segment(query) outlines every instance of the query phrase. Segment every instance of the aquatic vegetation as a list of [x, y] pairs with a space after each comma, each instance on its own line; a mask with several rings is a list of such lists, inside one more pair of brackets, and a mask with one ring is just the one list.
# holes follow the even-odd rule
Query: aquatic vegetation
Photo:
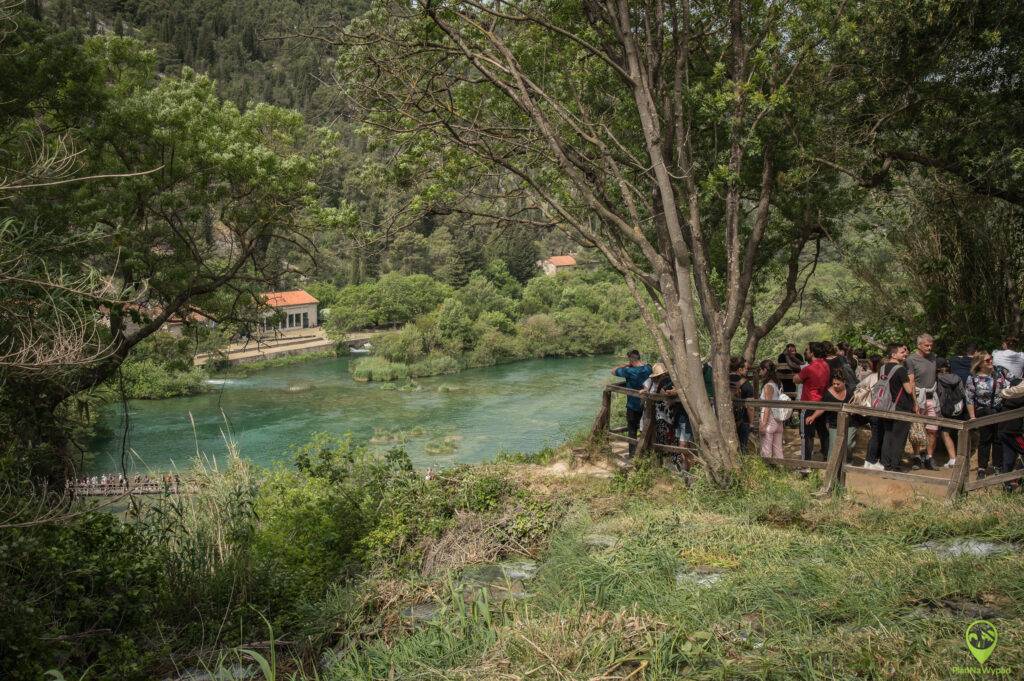
[[424, 450], [426, 454], [434, 456], [445, 456], [453, 454], [458, 450], [462, 437], [458, 435], [450, 435], [434, 439], [427, 444]]

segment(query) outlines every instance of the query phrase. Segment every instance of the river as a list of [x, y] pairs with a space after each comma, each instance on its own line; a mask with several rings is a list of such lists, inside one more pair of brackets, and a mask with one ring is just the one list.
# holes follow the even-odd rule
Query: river
[[[157, 471], [188, 468], [198, 452], [222, 462], [227, 453], [225, 438], [234, 438], [241, 456], [264, 466], [289, 459], [289, 447], [307, 442], [317, 430], [340, 435], [351, 433], [356, 440], [375, 442], [374, 446], [384, 450], [400, 442], [418, 467], [436, 467], [492, 459], [498, 452], [532, 452], [561, 443], [566, 437], [590, 425], [600, 404], [600, 388], [611, 379], [609, 371], [619, 360], [607, 357], [532, 360], [466, 371], [453, 375], [416, 379], [416, 388], [408, 391], [383, 384], [354, 382], [348, 371], [349, 358], [318, 360], [261, 371], [245, 378], [223, 380], [214, 391], [197, 396], [128, 403], [127, 461], [130, 469]], [[88, 447], [94, 455], [91, 472], [120, 471], [124, 428], [122, 404], [109, 404], [103, 409], [97, 434]]]

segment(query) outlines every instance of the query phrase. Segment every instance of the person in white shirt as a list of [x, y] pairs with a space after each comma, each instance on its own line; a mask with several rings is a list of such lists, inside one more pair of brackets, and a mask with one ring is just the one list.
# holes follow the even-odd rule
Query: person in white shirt
[[1004, 368], [1010, 381], [1024, 377], [1024, 352], [1019, 352], [1016, 338], [1011, 337], [1004, 340], [1002, 344], [1002, 348], [993, 352], [992, 355], [993, 363], [996, 368]]

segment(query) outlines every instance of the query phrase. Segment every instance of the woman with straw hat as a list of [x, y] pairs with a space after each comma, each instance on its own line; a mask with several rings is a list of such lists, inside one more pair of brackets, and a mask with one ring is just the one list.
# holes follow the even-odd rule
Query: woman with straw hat
[[[655, 436], [654, 443], [676, 445], [675, 433], [680, 411], [677, 402], [661, 400], [655, 403], [654, 415], [655, 421]], [[645, 382], [644, 391], [651, 394], [672, 395], [676, 393], [666, 366], [662, 362], [653, 364], [651, 377]], [[647, 427], [645, 422], [643, 429]]]

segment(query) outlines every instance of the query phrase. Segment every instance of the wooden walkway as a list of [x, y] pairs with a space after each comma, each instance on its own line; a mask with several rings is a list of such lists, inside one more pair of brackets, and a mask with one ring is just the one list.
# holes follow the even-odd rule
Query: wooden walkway
[[68, 489], [69, 494], [76, 497], [109, 497], [130, 495], [178, 494], [186, 490], [187, 484], [180, 482], [167, 483], [162, 481], [149, 480], [138, 483], [133, 482], [126, 484], [115, 481], [104, 484], [79, 481], [69, 484]]
[[[1024, 417], [1024, 408], [999, 413], [967, 421], [880, 410], [844, 404], [790, 400], [786, 402], [750, 399], [742, 401], [745, 406], [756, 408], [781, 406], [798, 412], [802, 410], [819, 410], [838, 413], [836, 436], [825, 461], [807, 460], [801, 458], [761, 459], [767, 464], [793, 470], [816, 469], [824, 471], [823, 482], [818, 494], [825, 495], [846, 482], [847, 457], [852, 454], [847, 445], [852, 416], [871, 417], [937, 426], [957, 432], [957, 449], [955, 468], [936, 471], [904, 472], [866, 469], [862, 467], [850, 468], [858, 473], [881, 480], [894, 480], [923, 486], [944, 488], [944, 497], [952, 499], [972, 491], [997, 486], [1024, 478], [1024, 469], [1019, 468], [1010, 472], [994, 475], [978, 480], [968, 481], [971, 458], [971, 433], [978, 429]], [[622, 383], [604, 387], [601, 406], [592, 429], [592, 436], [603, 437], [614, 442], [635, 443], [637, 455], [651, 450], [660, 456], [665, 453], [699, 456], [698, 450], [653, 442], [654, 428], [648, 428], [633, 439], [625, 434], [625, 428], [610, 428], [611, 400], [614, 393], [637, 397], [645, 403], [645, 423], [654, 424], [654, 403], [661, 401], [678, 402], [678, 397], [647, 393], [627, 388]]]

